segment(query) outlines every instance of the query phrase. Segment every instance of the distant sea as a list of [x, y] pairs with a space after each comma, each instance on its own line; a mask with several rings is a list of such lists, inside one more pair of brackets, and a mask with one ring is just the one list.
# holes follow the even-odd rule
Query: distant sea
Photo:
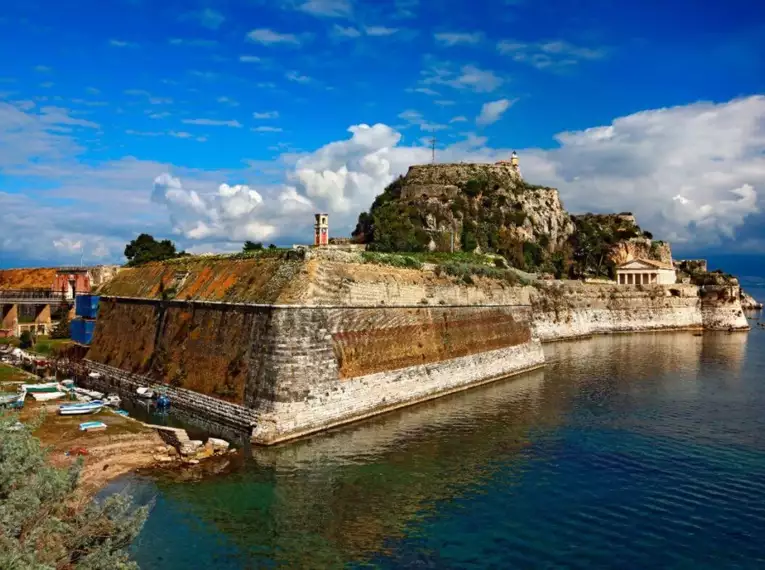
[[531, 569], [537, 568], [704, 569], [765, 568], [765, 330], [755, 326], [750, 333], [658, 333], [607, 336], [546, 346], [547, 368], [276, 448], [254, 448], [247, 459], [233, 462], [221, 473], [185, 482], [162, 476], [128, 476], [112, 484], [109, 492], [129, 486], [139, 502], [155, 499], [154, 511], [130, 551], [144, 569], [336, 568]]

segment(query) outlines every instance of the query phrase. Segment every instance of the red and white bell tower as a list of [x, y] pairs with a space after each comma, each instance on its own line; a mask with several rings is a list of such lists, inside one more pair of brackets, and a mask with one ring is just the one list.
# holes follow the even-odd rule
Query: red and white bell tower
[[315, 222], [314, 227], [315, 231], [314, 242], [314, 246], [323, 246], [328, 245], [329, 234], [328, 225], [328, 214], [324, 213], [315, 214]]

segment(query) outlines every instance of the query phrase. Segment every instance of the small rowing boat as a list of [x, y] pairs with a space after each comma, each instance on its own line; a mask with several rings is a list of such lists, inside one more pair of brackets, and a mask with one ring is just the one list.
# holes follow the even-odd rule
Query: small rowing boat
[[114, 408], [118, 408], [121, 404], [121, 399], [118, 395], [114, 394], [108, 394], [103, 400], [106, 406]]
[[22, 388], [20, 392], [12, 394], [0, 394], [0, 407], [6, 407], [14, 409], [18, 409], [23, 407], [24, 402], [27, 392]]
[[93, 390], [89, 390], [79, 387], [75, 387], [74, 391], [78, 396], [82, 396], [88, 398], [92, 400], [100, 400], [104, 397], [104, 393]]
[[137, 396], [148, 399], [152, 399], [154, 397], [154, 393], [152, 389], [147, 387], [140, 387], [136, 389]]
[[87, 422], [81, 423], [79, 427], [80, 431], [100, 431], [104, 430], [108, 427], [105, 423], [97, 421]]
[[36, 401], [48, 401], [52, 400], [59, 399], [65, 396], [67, 394], [64, 392], [58, 391], [56, 392], [48, 392], [32, 393], [32, 395]]
[[64, 404], [59, 407], [59, 413], [62, 415], [79, 415], [99, 412], [104, 406], [103, 402], [99, 400], [95, 400], [95, 401], [71, 404]]
[[49, 383], [31, 384], [23, 384], [22, 387], [24, 389], [29, 393], [33, 394], [35, 393], [54, 392], [58, 392], [62, 389], [58, 382], [47, 382]]

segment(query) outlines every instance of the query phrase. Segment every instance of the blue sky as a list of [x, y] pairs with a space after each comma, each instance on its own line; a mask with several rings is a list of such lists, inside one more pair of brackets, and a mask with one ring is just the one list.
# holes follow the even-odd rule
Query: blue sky
[[413, 163], [428, 161], [427, 139], [436, 135], [440, 160], [495, 160], [518, 148], [527, 180], [557, 186], [571, 211], [634, 210], [642, 226], [673, 242], [677, 253], [733, 251], [755, 256], [765, 253], [761, 196], [765, 174], [765, 9], [754, 2], [659, 1], [407, 0], [241, 0], [161, 3], [139, 0], [50, 2], [6, 2], [0, 9], [0, 49], [5, 55], [0, 75], [0, 265], [67, 263], [83, 258], [89, 263], [120, 261], [123, 244], [142, 230], [173, 239], [193, 252], [231, 250], [248, 238], [286, 244], [310, 239], [310, 213], [318, 208], [328, 210], [336, 234], [348, 234], [357, 214], [394, 177]]

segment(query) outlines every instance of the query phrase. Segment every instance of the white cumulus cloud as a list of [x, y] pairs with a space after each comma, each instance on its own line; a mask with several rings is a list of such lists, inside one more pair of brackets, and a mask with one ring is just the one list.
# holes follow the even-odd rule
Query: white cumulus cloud
[[[760, 193], [765, 184], [765, 97], [755, 96], [719, 104], [704, 103], [646, 111], [616, 119], [610, 124], [556, 135], [557, 149], [518, 149], [525, 178], [534, 183], [558, 187], [569, 212], [635, 212], [642, 227], [678, 245], [701, 247], [734, 237], [761, 211]], [[207, 235], [238, 240], [243, 236], [310, 235], [310, 214], [314, 211], [329, 211], [336, 234], [346, 235], [352, 228], [356, 218], [397, 175], [404, 174], [410, 165], [430, 162], [431, 150], [426, 144], [400, 147], [401, 133], [386, 124], [364, 125], [351, 126], [349, 138], [324, 145], [316, 151], [298, 156], [282, 187], [276, 194], [242, 195], [233, 211], [219, 202], [230, 199], [225, 192], [216, 196], [214, 209], [206, 202], [193, 224], [185, 225], [187, 237]], [[487, 147], [487, 138], [469, 134], [462, 141], [437, 150], [438, 162], [491, 162], [508, 157], [512, 149]], [[175, 209], [193, 213], [200, 211], [199, 196], [187, 191], [171, 200]], [[512, 103], [501, 99], [483, 106], [483, 125], [497, 119]], [[427, 124], [419, 113], [410, 109], [400, 116], [412, 124]]]
[[265, 45], [288, 44], [298, 45], [300, 42], [298, 38], [293, 34], [276, 32], [270, 29], [265, 28], [261, 28], [250, 31], [247, 35], [247, 39], [253, 42]]
[[508, 99], [501, 99], [496, 101], [486, 103], [482, 106], [480, 114], [476, 119], [476, 124], [480, 126], [485, 126], [494, 123], [499, 120], [504, 113], [514, 102]]

